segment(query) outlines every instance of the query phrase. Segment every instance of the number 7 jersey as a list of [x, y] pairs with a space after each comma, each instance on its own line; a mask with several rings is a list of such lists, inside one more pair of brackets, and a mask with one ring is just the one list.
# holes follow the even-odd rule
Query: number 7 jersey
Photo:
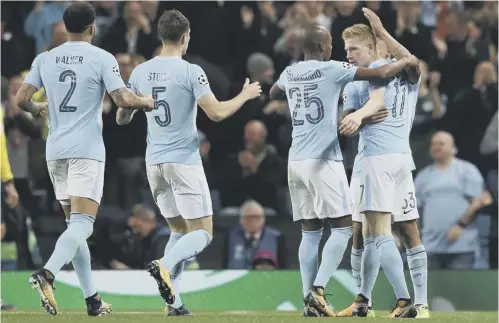
[[136, 93], [141, 92], [144, 96], [151, 95], [156, 99], [156, 107], [151, 111], [146, 113], [148, 133], [147, 138], [146, 165], [156, 165], [166, 163], [178, 163], [196, 165], [202, 164], [199, 152], [199, 144], [196, 125], [197, 107], [197, 102], [202, 96], [212, 93], [205, 72], [197, 65], [191, 64], [179, 57], [168, 57], [158, 56], [136, 67], [133, 71], [130, 78], [130, 89]]
[[282, 90], [286, 92], [289, 107], [293, 126], [292, 143], [289, 154], [289, 161], [312, 159], [324, 159], [342, 161], [342, 156], [338, 139], [338, 103], [341, 91], [344, 85], [353, 81], [357, 67], [344, 62], [308, 60], [300, 62], [288, 67], [284, 70], [276, 84]]
[[39, 89], [44, 86], [48, 101], [48, 107], [49, 131], [46, 148], [46, 161], [75, 158], [90, 159], [105, 162], [105, 149], [102, 136], [102, 106], [105, 91], [111, 92], [120, 88], [125, 88], [125, 84], [121, 78], [117, 61], [111, 54], [86, 42], [75, 42], [71, 41], [38, 55], [33, 62], [32, 66], [24, 82], [32, 85]]

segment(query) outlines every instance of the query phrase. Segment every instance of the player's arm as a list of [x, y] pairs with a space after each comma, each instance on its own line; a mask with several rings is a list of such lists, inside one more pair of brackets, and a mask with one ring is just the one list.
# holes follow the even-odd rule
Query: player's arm
[[151, 96], [147, 97], [141, 97], [128, 90], [123, 81], [120, 74], [119, 66], [115, 58], [107, 52], [103, 54], [102, 61], [103, 61], [101, 73], [103, 82], [111, 98], [118, 107], [125, 109], [137, 109], [152, 110], [155, 104], [154, 100]]
[[40, 90], [33, 85], [28, 83], [23, 83], [19, 89], [16, 95], [16, 104], [23, 110], [30, 113], [35, 117], [42, 116], [45, 114], [47, 107], [47, 102], [36, 102], [32, 101], [33, 95]]
[[46, 112], [47, 107], [47, 103], [37, 103], [32, 101], [33, 96], [43, 85], [41, 77], [40, 68], [42, 60], [43, 62], [44, 52], [35, 58], [33, 62], [30, 70], [23, 83], [19, 89], [16, 95], [16, 104], [23, 110], [30, 113], [35, 117], [39, 116], [43, 116]]
[[276, 83], [271, 87], [269, 95], [271, 100], [278, 99], [285, 99], [285, 91], [279, 87], [278, 83]]
[[[118, 125], [124, 125], [128, 124], [132, 121], [133, 117], [138, 110], [134, 109], [125, 109], [118, 106], [118, 108], [116, 116], [116, 121]], [[138, 89], [138, 83], [137, 74], [136, 70], [133, 70], [130, 77], [129, 81], [127, 84], [127, 86], [132, 93], [141, 95], [139, 90]]]
[[384, 65], [376, 68], [366, 68], [358, 67], [355, 73], [354, 80], [360, 80], [369, 81], [382, 79], [386, 79], [390, 78], [394, 76], [411, 66], [419, 66], [419, 61], [415, 57], [411, 55], [410, 57], [406, 57], [396, 62], [389, 64]]
[[354, 112], [346, 116], [342, 121], [339, 128], [340, 133], [344, 135], [350, 136], [356, 134], [360, 127], [366, 119], [372, 116], [384, 108], [384, 88], [380, 88], [375, 90], [370, 93], [370, 97], [366, 104], [361, 108]]
[[197, 102], [211, 120], [218, 122], [223, 120], [233, 115], [237, 111], [238, 111], [245, 102], [261, 95], [261, 88], [258, 82], [250, 83], [248, 78], [246, 81], [240, 94], [228, 101], [218, 101], [217, 99], [211, 91], [207, 94], [200, 97]]
[[[369, 21], [371, 25], [372, 29], [376, 36], [380, 38], [386, 45], [389, 52], [398, 60], [411, 56], [411, 53], [401, 44], [388, 33], [382, 24], [378, 16], [371, 10], [367, 8], [363, 8], [364, 15]], [[411, 66], [405, 70], [408, 77], [408, 81], [412, 84], [416, 84], [418, 81], [421, 73], [419, 66]]]

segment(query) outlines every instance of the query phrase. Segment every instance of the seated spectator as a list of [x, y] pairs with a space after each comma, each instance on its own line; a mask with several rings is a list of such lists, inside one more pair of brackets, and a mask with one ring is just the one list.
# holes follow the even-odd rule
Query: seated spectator
[[[475, 254], [479, 251], [478, 238], [478, 231], [475, 221], [476, 214], [481, 208], [492, 203], [489, 192], [484, 192], [484, 180], [477, 167], [470, 163], [455, 157], [456, 151], [453, 138], [449, 133], [439, 131], [432, 138], [430, 150], [434, 163], [424, 168], [416, 177], [415, 186], [418, 206], [422, 220], [421, 236], [428, 255], [428, 267], [432, 269], [472, 269], [475, 261]], [[411, 199], [407, 202], [411, 205]]]
[[[256, 255], [262, 256], [262, 251], [265, 251], [265, 255], [277, 255], [280, 260], [279, 262], [284, 269], [285, 244], [283, 237], [280, 232], [265, 226], [265, 217], [263, 207], [257, 202], [253, 200], [249, 200], [242, 205], [240, 211], [240, 225], [230, 231], [228, 238], [227, 251], [227, 260], [226, 267], [229, 269], [252, 269]], [[276, 265], [277, 268], [277, 261], [274, 261]]]
[[241, 204], [245, 199], [250, 198], [255, 200], [264, 206], [272, 208], [278, 211], [282, 211], [278, 202], [278, 189], [285, 180], [285, 174], [286, 168], [284, 160], [275, 152], [275, 148], [271, 146], [266, 145], [267, 130], [264, 124], [259, 121], [253, 120], [246, 125], [244, 132], [245, 150], [230, 158], [224, 174], [221, 192], [223, 206], [236, 206]]
[[277, 261], [275, 256], [272, 252], [264, 250], [257, 252], [253, 261], [253, 269], [258, 270], [273, 270], [278, 268], [278, 266]]

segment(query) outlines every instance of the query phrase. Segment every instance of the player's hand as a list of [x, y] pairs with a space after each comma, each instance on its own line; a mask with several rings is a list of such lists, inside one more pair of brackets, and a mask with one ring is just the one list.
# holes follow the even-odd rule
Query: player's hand
[[348, 115], [342, 120], [339, 128], [340, 134], [348, 136], [350, 136], [356, 133], [360, 127], [362, 123], [362, 119], [360, 115], [356, 112], [355, 112]]
[[377, 112], [371, 116], [363, 120], [363, 123], [366, 124], [375, 124], [383, 122], [388, 116], [389, 115], [389, 111], [385, 108]]
[[258, 81], [250, 84], [248, 78], [246, 78], [245, 84], [243, 85], [242, 94], [243, 92], [246, 96], [247, 94], [248, 99], [253, 99], [260, 96], [262, 91], [261, 87]]
[[5, 200], [7, 204], [10, 208], [14, 208], [17, 207], [19, 200], [19, 196], [17, 191], [13, 183], [14, 182], [11, 182], [3, 186], [6, 194], [6, 198]]
[[35, 109], [32, 113], [33, 117], [38, 118], [42, 118], [47, 114], [48, 108], [48, 104], [47, 102], [44, 102], [40, 103], [36, 103], [35, 105]]
[[451, 243], [452, 243], [459, 239], [463, 231], [463, 229], [460, 225], [456, 224], [454, 224], [450, 229], [447, 234], [448, 241]]
[[403, 58], [408, 62], [408, 66], [411, 67], [419, 67], [419, 60], [416, 56], [412, 55], [405, 57]]
[[372, 29], [375, 36], [379, 37], [385, 32], [385, 28], [384, 28], [380, 19], [371, 9], [363, 7], [362, 10], [364, 14], [364, 16], [368, 19]]
[[154, 98], [150, 95], [148, 96], [144, 96], [141, 91], [138, 91], [137, 96], [141, 97], [145, 99], [146, 99], [147, 104], [147, 108], [143, 109], [147, 112], [148, 112], [152, 111], [155, 107], [156, 102], [155, 102]]

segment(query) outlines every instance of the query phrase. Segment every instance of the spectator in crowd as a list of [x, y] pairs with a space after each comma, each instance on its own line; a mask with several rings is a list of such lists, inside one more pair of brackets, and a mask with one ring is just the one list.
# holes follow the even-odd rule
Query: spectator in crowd
[[[492, 117], [498, 109], [497, 93], [497, 68], [491, 63], [487, 61], [479, 63], [475, 71], [473, 81], [473, 87], [463, 90], [456, 96], [455, 101], [443, 119], [442, 128], [452, 134], [456, 141], [456, 146], [459, 152], [459, 156], [477, 166], [483, 174], [487, 173], [488, 169], [496, 160], [489, 161], [479, 153], [479, 147], [487, 127]], [[468, 130], [463, 132], [463, 125]]]
[[417, 171], [428, 165], [432, 162], [428, 151], [433, 133], [438, 129], [438, 120], [445, 114], [446, 108], [446, 97], [440, 94], [438, 88], [440, 81], [440, 77], [439, 73], [429, 74], [428, 66], [424, 61], [420, 61], [421, 79], [415, 113], [410, 139], [410, 145]]
[[[1, 58], [1, 67], [2, 75], [9, 78], [19, 74], [23, 70], [29, 67], [33, 58], [33, 54], [29, 50], [25, 37], [10, 31], [4, 18], [4, 12], [2, 11], [2, 15], [1, 28], [0, 32], [2, 53]], [[4, 100], [6, 96], [2, 96], [2, 100]]]
[[60, 21], [52, 25], [52, 36], [50, 45], [48, 49], [52, 49], [64, 43], [68, 40], [68, 34], [65, 27], [64, 22]]
[[212, 208], [215, 215], [221, 208], [220, 193], [219, 188], [220, 186], [218, 173], [212, 160], [210, 157], [211, 144], [210, 142], [204, 133], [198, 130], [199, 150], [203, 166], [207, 180], [210, 189], [210, 193], [212, 201]]
[[36, 1], [34, 8], [28, 16], [25, 22], [24, 28], [26, 35], [34, 38], [36, 46], [36, 55], [48, 49], [52, 42], [52, 29], [54, 24], [62, 22], [63, 15], [64, 11], [68, 5], [68, 1], [56, 1], [48, 3], [44, 1]]
[[285, 182], [285, 174], [286, 166], [282, 158], [275, 152], [275, 148], [266, 144], [267, 130], [264, 124], [260, 121], [252, 120], [244, 127], [244, 133], [245, 149], [236, 155], [231, 157], [223, 175], [223, 183], [221, 189], [223, 206], [236, 206], [241, 204], [245, 199], [250, 198], [257, 201], [266, 207], [274, 208], [277, 211], [281, 211], [281, 205], [278, 205], [278, 190]]
[[275, 255], [271, 252], [266, 250], [262, 250], [257, 252], [254, 258], [252, 268], [255, 270], [271, 270], [278, 269], [278, 264]]
[[[146, 118], [144, 113], [138, 113], [129, 124], [122, 126], [117, 125], [116, 120], [117, 107], [112, 100], [107, 97], [104, 103], [103, 128], [103, 137], [108, 157], [106, 165], [106, 181], [104, 197], [107, 203], [127, 209], [133, 205], [140, 202], [140, 188], [144, 186], [143, 182], [144, 172], [144, 160], [146, 145], [146, 135], [147, 131]], [[118, 53], [116, 57], [123, 80], [127, 83], [134, 67], [131, 56], [125, 53]]]
[[99, 45], [100, 41], [103, 34], [112, 24], [117, 18], [119, 14], [118, 7], [118, 2], [114, 1], [93, 1], [92, 4], [96, 11], [96, 18], [95, 22], [96, 28], [96, 34], [92, 41]]
[[422, 2], [418, 1], [399, 1], [395, 3], [397, 10], [397, 18], [396, 23], [395, 36], [400, 43], [404, 45], [409, 51], [417, 57], [428, 62], [433, 61], [436, 55], [436, 51], [432, 43], [431, 30], [419, 21], [422, 11]]
[[152, 57], [154, 51], [160, 44], [155, 28], [144, 13], [140, 2], [135, 1], [125, 2], [124, 9], [123, 18], [119, 18], [113, 23], [102, 37], [100, 44], [101, 47], [114, 55], [118, 53], [128, 53], [139, 54], [148, 59]]
[[478, 210], [485, 206], [491, 204], [490, 194], [484, 190], [484, 181], [479, 171], [473, 164], [455, 157], [456, 151], [452, 135], [441, 131], [435, 134], [432, 139], [430, 150], [434, 163], [424, 168], [417, 176], [415, 182], [417, 201], [422, 219], [422, 239], [428, 254], [428, 266], [432, 269], [473, 269], [475, 255], [478, 250], [478, 230], [474, 221]]
[[[256, 254], [260, 256], [264, 255], [268, 257], [269, 254], [280, 259], [279, 263], [285, 269], [283, 260], [285, 253], [284, 241], [280, 232], [270, 228], [265, 225], [265, 219], [264, 210], [261, 204], [253, 200], [248, 200], [240, 207], [240, 225], [230, 231], [227, 244], [227, 260], [226, 265], [228, 269], [249, 269], [253, 268], [255, 258]], [[277, 262], [274, 258], [275, 267], [277, 267]], [[265, 250], [265, 254], [261, 253]]]
[[445, 13], [445, 42], [439, 41], [435, 35], [434, 43], [436, 44], [439, 59], [438, 68], [442, 75], [442, 90], [449, 98], [450, 102], [454, 102], [456, 95], [462, 91], [471, 88], [473, 81], [473, 75], [478, 62], [486, 60], [490, 60], [490, 55], [489, 46], [491, 42], [484, 33], [481, 39], [481, 33], [476, 31], [478, 28], [470, 28], [470, 20], [468, 15], [463, 11], [449, 9]]

